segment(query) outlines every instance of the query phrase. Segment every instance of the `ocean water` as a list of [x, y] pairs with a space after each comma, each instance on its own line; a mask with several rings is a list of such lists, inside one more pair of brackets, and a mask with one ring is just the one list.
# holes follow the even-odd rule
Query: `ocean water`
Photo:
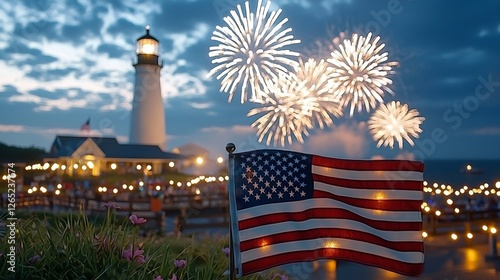
[[[500, 159], [498, 160], [428, 160], [424, 161], [424, 179], [430, 184], [436, 183], [440, 184], [451, 185], [454, 189], [458, 189], [465, 185], [472, 187], [477, 187], [484, 183], [488, 183], [490, 187], [494, 187], [496, 182], [500, 180]], [[471, 165], [472, 169], [471, 171], [466, 171], [467, 165]]]

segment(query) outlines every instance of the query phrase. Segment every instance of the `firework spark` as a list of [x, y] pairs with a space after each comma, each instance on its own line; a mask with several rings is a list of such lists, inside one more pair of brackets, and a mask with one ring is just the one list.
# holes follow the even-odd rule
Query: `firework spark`
[[380, 106], [369, 119], [368, 125], [375, 141], [377, 141], [377, 147], [384, 145], [393, 148], [395, 140], [399, 143], [399, 148], [402, 149], [403, 145], [403, 137], [412, 147], [414, 143], [410, 137], [418, 138], [419, 134], [423, 131], [419, 128], [425, 118], [419, 116], [419, 112], [415, 109], [409, 110], [408, 105], [393, 101], [387, 104], [381, 104]]
[[267, 81], [266, 89], [262, 94], [262, 100], [256, 103], [261, 103], [263, 107], [251, 109], [247, 115], [248, 117], [260, 114], [264, 114], [253, 122], [251, 126], [257, 128], [258, 141], [262, 142], [267, 135], [266, 145], [270, 145], [272, 140], [275, 147], [279, 144], [284, 147], [286, 143], [292, 144], [293, 136], [300, 142], [304, 142], [303, 135], [309, 136], [308, 129], [312, 128], [310, 105], [311, 100], [307, 97], [308, 93], [304, 83], [299, 81], [293, 73], [286, 75], [284, 74], [280, 75], [277, 81]]
[[317, 61], [311, 58], [305, 62], [301, 59], [299, 59], [299, 66], [295, 70], [295, 74], [298, 80], [303, 83], [307, 91], [307, 99], [309, 102], [304, 105], [310, 107], [303, 109], [309, 111], [314, 122], [322, 129], [326, 126], [332, 125], [333, 121], [332, 117], [338, 117], [342, 115], [342, 112], [339, 100], [332, 95], [333, 90], [329, 82], [330, 78], [330, 73], [328, 69], [328, 63], [323, 60]]
[[[292, 30], [291, 28], [282, 29], [289, 19], [285, 18], [276, 24], [282, 10], [272, 11], [268, 17], [271, 1], [267, 1], [266, 5], [262, 7], [262, 0], [258, 0], [256, 14], [250, 11], [249, 2], [245, 1], [245, 13], [239, 4], [236, 11], [232, 10], [224, 20], [227, 26], [223, 27], [217, 25], [211, 39], [220, 43], [209, 48], [209, 57], [215, 57], [211, 62], [217, 65], [208, 73], [208, 77], [220, 72], [216, 78], [221, 81], [221, 91], [230, 93], [227, 101], [231, 102], [233, 95], [237, 91], [237, 87], [241, 85], [241, 104], [247, 100], [256, 101], [261, 99], [260, 93], [266, 85], [265, 81], [271, 79], [277, 80], [280, 73], [286, 73], [298, 63], [288, 57], [297, 57], [299, 53], [284, 48], [294, 44], [300, 43], [300, 40], [293, 39], [293, 35], [289, 34]], [[250, 92], [250, 98], [247, 97]]]
[[372, 33], [369, 33], [367, 37], [361, 36], [357, 34], [353, 34], [351, 38], [343, 40], [331, 54], [331, 56], [328, 60], [333, 66], [331, 67], [332, 75], [332, 79], [335, 89], [334, 95], [340, 98], [340, 102], [343, 108], [350, 105], [350, 116], [352, 116], [355, 108], [360, 112], [364, 106], [367, 112], [376, 107], [378, 103], [383, 103], [382, 97], [385, 91], [394, 94], [389, 87], [393, 81], [387, 76], [394, 73], [393, 68], [398, 63], [394, 62], [388, 62], [388, 52], [380, 53], [386, 44], [379, 44], [380, 38], [378, 36], [372, 39]]

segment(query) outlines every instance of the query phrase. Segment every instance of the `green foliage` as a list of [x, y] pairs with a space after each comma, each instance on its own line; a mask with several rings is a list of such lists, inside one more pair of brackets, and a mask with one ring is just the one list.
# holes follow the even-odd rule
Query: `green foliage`
[[9, 146], [0, 142], [0, 162], [22, 162], [33, 163], [41, 160], [46, 151], [40, 148], [34, 147], [23, 147]]
[[[5, 256], [8, 251], [7, 236], [1, 236], [0, 252], [4, 254], [0, 258], [0, 279], [132, 279], [137, 280], [154, 278], [160, 276], [164, 279], [171, 279], [174, 274], [180, 279], [229, 279], [224, 273], [229, 267], [228, 259], [221, 249], [228, 246], [228, 237], [217, 238], [208, 236], [197, 236], [177, 238], [172, 236], [168, 237], [152, 236], [142, 237], [138, 235], [141, 225], [134, 225], [126, 218], [117, 217], [114, 209], [108, 209], [106, 220], [98, 222], [90, 221], [84, 213], [76, 214], [35, 216], [35, 215], [17, 219], [16, 244], [16, 274], [8, 271], [8, 264]], [[131, 246], [136, 249], [142, 248], [145, 259], [141, 264], [135, 256], [130, 260], [124, 259], [123, 251]], [[272, 279], [275, 271], [266, 274], [242, 277], [247, 280]], [[187, 266], [178, 269], [174, 264], [174, 260], [186, 260]]]

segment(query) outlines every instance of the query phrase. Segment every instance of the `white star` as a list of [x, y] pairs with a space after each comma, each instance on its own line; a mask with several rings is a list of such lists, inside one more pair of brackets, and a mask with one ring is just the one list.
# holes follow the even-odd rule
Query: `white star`
[[297, 192], [299, 192], [300, 188], [299, 190], [299, 187], [295, 187], [294, 190]]
[[253, 195], [253, 190], [249, 190], [248, 193], [251, 195]]
[[271, 189], [273, 193], [275, 193], [277, 189], [276, 188], [274, 185]]
[[271, 193], [267, 193], [267, 197], [268, 199], [272, 199], [272, 194]]
[[245, 195], [243, 198], [245, 202], [249, 202], [249, 197]]
[[301, 197], [303, 197], [307, 194], [303, 191], [300, 193]]
[[283, 198], [283, 193], [281, 192], [279, 192], [278, 195], [279, 198]]
[[260, 195], [258, 194], [255, 195], [256, 200], [260, 200]]
[[292, 191], [289, 193], [290, 197], [294, 197], [294, 192]]
[[260, 189], [259, 189], [261, 193], [264, 193], [265, 191], [265, 189], [261, 187]]
[[240, 187], [245, 190], [247, 189], [247, 186], [244, 184]]
[[288, 190], [288, 186], [286, 186], [283, 188], [286, 193]]

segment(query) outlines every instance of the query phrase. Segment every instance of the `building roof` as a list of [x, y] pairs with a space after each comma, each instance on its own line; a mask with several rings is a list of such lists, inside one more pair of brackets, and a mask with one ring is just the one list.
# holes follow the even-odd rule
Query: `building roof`
[[124, 158], [131, 159], [129, 158], [152, 159], [186, 159], [186, 157], [182, 155], [163, 151], [157, 146], [151, 145], [129, 144], [119, 144], [116, 138], [108, 137], [93, 137], [71, 136], [56, 136], [49, 153], [45, 157], [70, 157], [83, 143], [89, 139], [94, 142], [105, 155], [108, 158]]

